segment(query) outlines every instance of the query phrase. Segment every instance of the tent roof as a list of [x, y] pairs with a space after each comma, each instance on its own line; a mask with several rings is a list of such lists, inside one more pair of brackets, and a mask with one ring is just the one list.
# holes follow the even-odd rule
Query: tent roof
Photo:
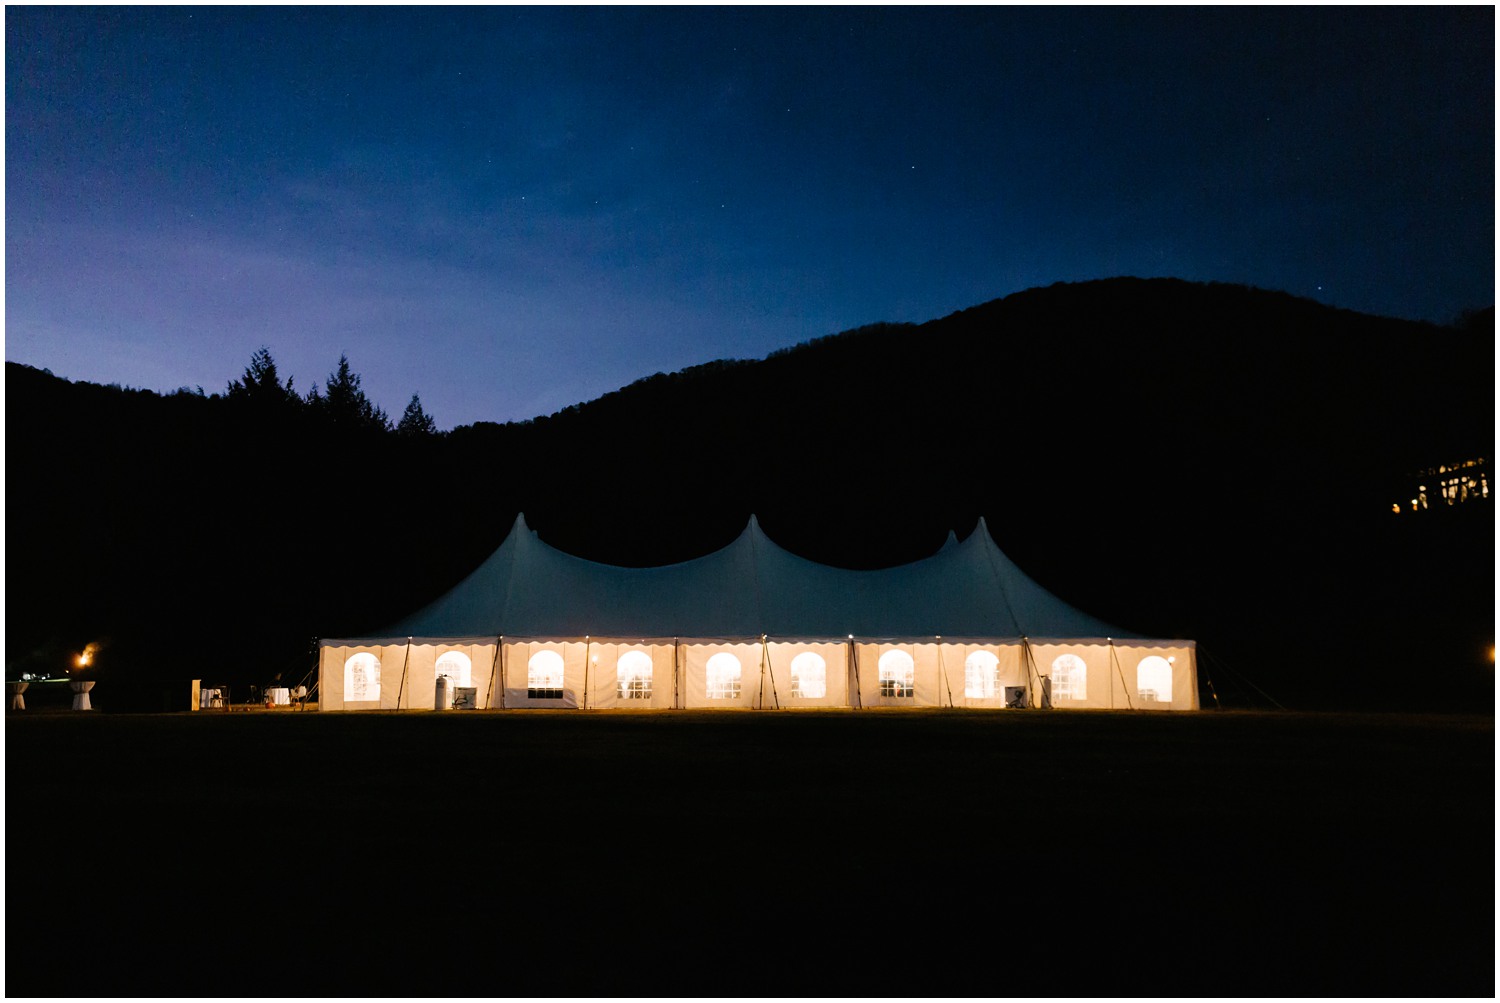
[[1139, 638], [1071, 607], [1032, 580], [1002, 553], [982, 520], [962, 543], [952, 535], [939, 551], [926, 559], [888, 569], [857, 571], [821, 565], [788, 552], [768, 538], [753, 515], [740, 535], [726, 547], [697, 559], [661, 567], [627, 568], [592, 562], [550, 547], [518, 516], [507, 538], [472, 574], [428, 606], [375, 635], [384, 638], [516, 637], [694, 637], [907, 638], [922, 637]]

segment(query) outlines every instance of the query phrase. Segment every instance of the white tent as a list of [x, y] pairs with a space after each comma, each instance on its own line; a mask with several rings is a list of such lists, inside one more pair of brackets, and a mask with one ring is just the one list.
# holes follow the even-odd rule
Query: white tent
[[327, 710], [434, 708], [453, 701], [480, 709], [531, 707], [634, 708], [752, 708], [920, 706], [1198, 709], [1194, 641], [1148, 639], [1114, 628], [1066, 604], [1026, 576], [996, 546], [983, 520], [962, 544], [952, 538], [929, 559], [882, 570], [856, 571], [820, 565], [787, 552], [765, 536], [754, 516], [735, 542], [705, 557], [659, 568], [621, 568], [580, 559], [548, 546], [519, 517], [502, 545], [467, 578], [426, 608], [368, 638], [324, 639], [320, 645], [320, 708]]

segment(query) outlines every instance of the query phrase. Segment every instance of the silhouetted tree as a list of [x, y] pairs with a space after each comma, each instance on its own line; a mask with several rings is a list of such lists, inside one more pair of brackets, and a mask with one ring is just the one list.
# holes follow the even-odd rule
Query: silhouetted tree
[[351, 369], [347, 355], [342, 354], [335, 373], [330, 374], [321, 394], [315, 383], [305, 400], [307, 404], [337, 426], [353, 429], [367, 429], [379, 431], [389, 431], [391, 427], [387, 414], [368, 399], [362, 390], [360, 376]]
[[268, 348], [263, 346], [253, 354], [252, 359], [242, 378], [229, 383], [226, 392], [228, 399], [275, 405], [297, 404], [302, 402], [293, 387], [293, 379], [289, 377], [284, 384], [280, 380], [276, 365]]
[[423, 410], [418, 394], [414, 393], [395, 429], [399, 435], [414, 437], [433, 435], [437, 433], [438, 429], [434, 419]]

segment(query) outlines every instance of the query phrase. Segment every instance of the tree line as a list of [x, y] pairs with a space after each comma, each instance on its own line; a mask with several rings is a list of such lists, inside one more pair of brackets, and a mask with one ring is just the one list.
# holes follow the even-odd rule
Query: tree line
[[361, 386], [361, 376], [352, 369], [347, 354], [342, 354], [334, 371], [327, 376], [322, 389], [315, 382], [306, 395], [299, 395], [290, 376], [283, 382], [269, 348], [263, 346], [254, 353], [243, 375], [228, 384], [225, 395], [228, 400], [267, 410], [302, 411], [321, 417], [336, 427], [357, 430], [388, 432], [410, 437], [429, 436], [440, 434], [434, 418], [423, 409], [418, 393], [413, 394], [400, 418], [393, 423], [386, 412], [368, 398]]

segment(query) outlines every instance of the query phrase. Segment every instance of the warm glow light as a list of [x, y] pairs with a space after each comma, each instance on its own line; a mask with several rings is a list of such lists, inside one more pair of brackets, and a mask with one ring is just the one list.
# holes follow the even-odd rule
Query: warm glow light
[[1168, 660], [1153, 655], [1142, 659], [1137, 668], [1137, 694], [1142, 701], [1158, 701], [1171, 704], [1173, 690], [1172, 665]]
[[795, 656], [790, 664], [793, 697], [818, 699], [826, 697], [826, 662], [818, 653], [805, 651]]

